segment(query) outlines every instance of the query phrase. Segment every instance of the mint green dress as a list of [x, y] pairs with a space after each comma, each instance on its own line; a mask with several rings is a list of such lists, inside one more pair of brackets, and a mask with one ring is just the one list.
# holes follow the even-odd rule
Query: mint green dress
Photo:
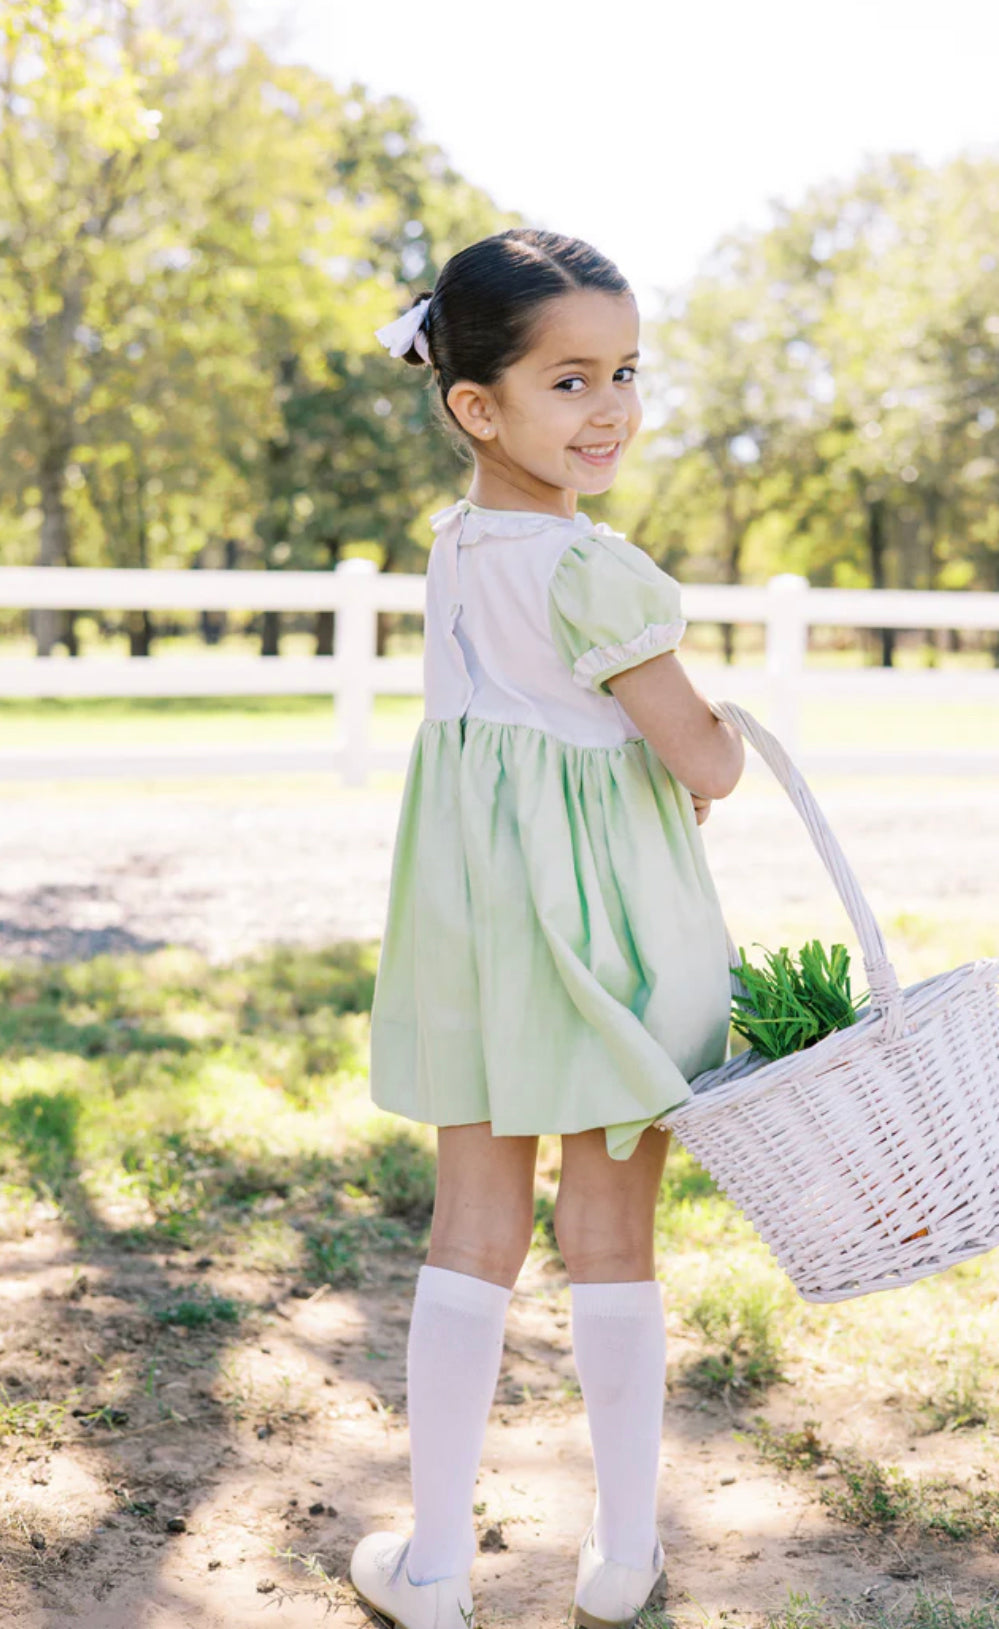
[[680, 644], [684, 628], [678, 583], [621, 535], [580, 513], [568, 520], [528, 511], [488, 510], [463, 499], [430, 517], [435, 534], [428, 567], [425, 660], [426, 713], [414, 743], [403, 795], [372, 1014], [371, 1095], [378, 1107], [436, 1126], [489, 1121], [495, 1136], [577, 1132], [600, 1126], [611, 1158], [627, 1160], [647, 1127], [690, 1097], [689, 1080], [726, 1057], [730, 996], [726, 932], [689, 794], [647, 745], [607, 686], [608, 678]]

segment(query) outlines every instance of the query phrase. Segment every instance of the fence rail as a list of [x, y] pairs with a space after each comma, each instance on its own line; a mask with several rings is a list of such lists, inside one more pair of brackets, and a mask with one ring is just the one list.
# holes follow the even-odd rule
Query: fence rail
[[[375, 769], [402, 767], [409, 748], [376, 749], [371, 742], [371, 713], [376, 694], [418, 694], [423, 690], [420, 658], [379, 657], [375, 649], [378, 611], [424, 612], [425, 578], [378, 572], [371, 561], [352, 558], [330, 572], [259, 572], [0, 567], [0, 608], [335, 611], [335, 655], [310, 657], [189, 656], [150, 658], [0, 658], [0, 694], [9, 697], [115, 697], [324, 694], [336, 697], [339, 738], [326, 748], [97, 751], [84, 745], [69, 751], [4, 753], [0, 776], [22, 778], [47, 774], [156, 774], [314, 769], [338, 770], [347, 785], [363, 785]], [[999, 630], [999, 593], [815, 589], [802, 577], [782, 573], [763, 586], [684, 585], [684, 611], [690, 622], [762, 623], [767, 636], [764, 668], [696, 665], [692, 670], [698, 687], [712, 696], [766, 702], [770, 727], [797, 756], [800, 706], [804, 698], [984, 702], [995, 707], [995, 724], [980, 747], [970, 751], [868, 752], [849, 750], [802, 756], [805, 768], [942, 773], [999, 773], [999, 671], [945, 672], [869, 668], [838, 673], [805, 668], [809, 626]]]

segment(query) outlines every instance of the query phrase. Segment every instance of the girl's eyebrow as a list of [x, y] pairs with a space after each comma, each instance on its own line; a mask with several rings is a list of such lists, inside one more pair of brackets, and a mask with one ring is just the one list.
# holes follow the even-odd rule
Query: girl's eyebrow
[[[571, 365], [592, 365], [599, 362], [599, 358], [578, 357], [574, 358], [563, 359], [548, 366], [544, 371]], [[621, 359], [625, 363], [633, 358], [637, 358], [640, 354], [638, 350], [634, 350]]]

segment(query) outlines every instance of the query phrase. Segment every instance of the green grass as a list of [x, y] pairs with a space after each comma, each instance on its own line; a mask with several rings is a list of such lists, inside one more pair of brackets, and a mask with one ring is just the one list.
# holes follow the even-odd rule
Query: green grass
[[[750, 1439], [761, 1457], [785, 1471], [811, 1468], [827, 1459], [833, 1450], [821, 1438], [819, 1421], [806, 1419], [801, 1428], [780, 1430], [772, 1427], [763, 1416], [758, 1416]], [[741, 1440], [746, 1440], [746, 1433], [737, 1433]]]
[[[213, 1262], [267, 1271], [271, 1296], [343, 1289], [363, 1297], [379, 1255], [414, 1272], [426, 1251], [435, 1189], [434, 1129], [386, 1115], [371, 1105], [365, 1070], [377, 945], [345, 944], [314, 952], [280, 946], [222, 967], [180, 948], [73, 964], [0, 964], [0, 1222], [17, 1238], [33, 1227], [38, 1209], [59, 1215], [81, 1242], [133, 1252], [210, 1251]], [[946, 1433], [981, 1442], [980, 1465], [993, 1460], [990, 1425], [999, 1413], [999, 1386], [989, 1355], [999, 1342], [999, 1251], [898, 1291], [828, 1307], [802, 1303], [750, 1227], [686, 1150], [672, 1144], [656, 1209], [655, 1241], [674, 1353], [670, 1386], [695, 1397], [712, 1430], [733, 1430], [733, 1404], [764, 1409], [775, 1393], [806, 1415], [778, 1428], [760, 1414], [742, 1440], [780, 1475], [804, 1486], [844, 1533], [946, 1545], [960, 1565], [963, 1546], [999, 1547], [999, 1491], [985, 1470], [915, 1478], [847, 1439], [835, 1410], [816, 1423], [827, 1368], [875, 1421], [886, 1393], [912, 1436]], [[164, 1351], [212, 1378], [214, 1405], [258, 1432], [298, 1429], [320, 1406], [300, 1373], [260, 1371], [248, 1357], [266, 1306], [159, 1276], [147, 1297], [156, 1343], [130, 1393], [109, 1367], [106, 1389], [50, 1394], [46, 1384], [0, 1388], [0, 1441], [51, 1444], [70, 1431], [108, 1441], [153, 1409], [159, 1422], [174, 1419], [175, 1395], [160, 1377]], [[906, 1595], [888, 1619], [868, 1600], [834, 1606], [791, 1591], [767, 1629], [997, 1629], [999, 1605], [988, 1596], [970, 1609], [938, 1595]], [[538, 1267], [560, 1266], [553, 1225], [561, 1142], [540, 1138], [533, 1250]], [[338, 1601], [341, 1587], [304, 1554], [282, 1555]], [[673, 1629], [673, 1614], [660, 1607], [641, 1613], [635, 1629]], [[125, 1514], [140, 1518], [152, 1508], [125, 1488], [116, 1495]], [[916, 918], [899, 924], [914, 941], [933, 940], [926, 923]], [[558, 1405], [581, 1408], [578, 1386], [563, 1380]], [[818, 1466], [835, 1468], [831, 1481], [813, 1477]]]
[[927, 1430], [953, 1432], [992, 1424], [997, 1414], [997, 1407], [988, 1390], [992, 1366], [979, 1347], [973, 1346], [955, 1351], [948, 1361], [946, 1379], [922, 1402], [921, 1409]]
[[[379, 1257], [416, 1268], [426, 1249], [435, 1188], [434, 1129], [379, 1112], [370, 1101], [365, 1067], [377, 946], [369, 942], [309, 951], [280, 946], [221, 967], [184, 948], [65, 964], [0, 963], [0, 1223], [10, 1237], [24, 1237], [39, 1211], [60, 1216], [81, 1242], [133, 1252], [207, 1252], [222, 1265], [261, 1269], [285, 1282], [270, 1293], [310, 1294], [326, 1285], [363, 1293]], [[671, 1378], [710, 1405], [820, 1397], [828, 1368], [851, 1396], [867, 1399], [874, 1417], [886, 1394], [913, 1436], [944, 1432], [986, 1437], [999, 1411], [999, 1379], [987, 1356], [999, 1345], [999, 1251], [898, 1291], [827, 1307], [802, 1302], [742, 1215], [721, 1196], [709, 1175], [675, 1142], [668, 1157], [656, 1211], [655, 1241], [676, 1357]], [[999, 1496], [989, 1484], [916, 1482], [806, 1421], [781, 1438], [755, 1434], [753, 1444], [788, 1476], [808, 1473], [821, 1456], [837, 1464], [839, 1481], [815, 1486], [832, 1514], [859, 1531], [908, 1529], [959, 1542], [999, 1542]], [[149, 1301], [163, 1340], [173, 1328], [210, 1342], [227, 1378], [221, 1401], [239, 1413], [300, 1418], [303, 1399], [283, 1392], [260, 1396], [230, 1357], [258, 1314], [248, 1303], [161, 1281]], [[533, 1250], [537, 1265], [560, 1266], [553, 1226], [561, 1143], [550, 1135], [540, 1139]], [[24, 1438], [56, 1436], [68, 1403], [0, 1391], [0, 1435]], [[914, 939], [922, 939], [924, 923], [903, 924]]]
[[952, 1478], [935, 1476], [913, 1477], [896, 1466], [867, 1456], [852, 1446], [838, 1449], [822, 1437], [818, 1420], [806, 1420], [800, 1429], [776, 1429], [762, 1416], [757, 1416], [752, 1433], [739, 1433], [742, 1440], [749, 1440], [763, 1458], [788, 1473], [813, 1471], [820, 1464], [837, 1468], [841, 1486], [821, 1486], [819, 1500], [843, 1522], [863, 1531], [904, 1529], [907, 1534], [940, 1535], [955, 1541], [984, 1540], [994, 1545], [999, 1539], [999, 1489], [970, 1486]]
[[237, 1302], [231, 1298], [211, 1295], [205, 1298], [183, 1299], [168, 1306], [156, 1309], [154, 1316], [160, 1322], [166, 1325], [190, 1328], [199, 1328], [218, 1323], [235, 1323], [239, 1321], [241, 1310]]
[[[901, 700], [894, 701], [850, 700], [842, 702], [814, 698], [802, 703], [800, 718], [800, 748], [808, 751], [855, 750], [882, 750], [887, 752], [947, 750], [977, 751], [994, 748], [999, 708], [995, 702]], [[761, 707], [760, 712], [765, 722], [767, 716]]]
[[[986, 1600], [979, 1605], [962, 1609], [948, 1596], [930, 1595], [918, 1588], [910, 1605], [885, 1609], [866, 1600], [857, 1603], [856, 1611], [841, 1613], [822, 1600], [815, 1601], [807, 1594], [789, 1590], [787, 1607], [768, 1619], [767, 1629], [855, 1629], [859, 1620], [869, 1629], [999, 1629], [999, 1599]], [[642, 1629], [654, 1629], [650, 1623]]]
[[958, 1542], [984, 1539], [994, 1546], [999, 1537], [999, 1491], [993, 1488], [971, 1488], [949, 1478], [912, 1478], [894, 1465], [885, 1465], [856, 1453], [841, 1453], [836, 1456], [845, 1484], [842, 1490], [823, 1488], [821, 1498], [834, 1514], [852, 1526], [863, 1529], [903, 1528], [926, 1535], [939, 1534]]
[[433, 1213], [436, 1175], [436, 1158], [421, 1137], [404, 1127], [391, 1133], [347, 1161], [349, 1177], [345, 1190], [354, 1197], [365, 1195], [377, 1199], [382, 1216], [401, 1219], [419, 1226], [428, 1224]]
[[72, 1397], [60, 1400], [13, 1396], [5, 1386], [0, 1385], [0, 1444], [11, 1438], [21, 1438], [36, 1441], [48, 1441], [57, 1437], [63, 1427], [73, 1401]]
[[[961, 1608], [948, 1595], [932, 1595], [917, 1587], [910, 1602], [884, 1608], [865, 1598], [839, 1609], [822, 1599], [814, 1599], [806, 1592], [798, 1592], [788, 1588], [785, 1608], [767, 1616], [766, 1629], [856, 1629], [859, 1623], [866, 1629], [999, 1629], [999, 1596], [993, 1596], [972, 1607]], [[664, 1610], [649, 1609], [640, 1613], [635, 1622], [635, 1629], [674, 1629], [676, 1619]], [[716, 1619], [703, 1612], [699, 1620], [704, 1629], [722, 1629], [741, 1620], [739, 1612], [723, 1612]]]
[[786, 1378], [783, 1359], [783, 1327], [787, 1322], [792, 1303], [782, 1285], [750, 1280], [746, 1283], [717, 1282], [707, 1285], [684, 1312], [686, 1322], [703, 1336], [708, 1346], [703, 1355], [684, 1372], [688, 1383], [709, 1394], [759, 1392]]
[[[333, 738], [338, 727], [334, 699], [323, 696], [0, 699], [0, 750], [46, 749], [87, 744], [102, 748], [177, 744], [251, 746], [274, 744], [322, 745]], [[802, 704], [800, 715], [801, 744], [806, 750], [879, 749], [889, 742], [892, 750], [979, 749], [995, 739], [996, 704], [972, 701], [851, 701], [839, 703], [813, 697]], [[423, 714], [422, 696], [377, 696], [373, 707], [372, 740], [378, 746], [404, 745], [411, 739]], [[767, 724], [769, 707], [765, 692], [751, 699], [748, 707]], [[696, 658], [689, 663], [693, 681], [700, 685], [704, 661]], [[724, 675], [710, 680], [710, 694], [725, 695]]]
[[[321, 696], [263, 696], [205, 697], [0, 699], [0, 750], [47, 749], [88, 744], [102, 748], [177, 744], [234, 746], [321, 745], [331, 740], [338, 728], [334, 698]], [[422, 697], [379, 696], [374, 705], [372, 736], [377, 745], [389, 745], [407, 741], [415, 731], [423, 710]]]
[[416, 1245], [432, 1212], [435, 1168], [431, 1127], [408, 1128], [371, 1106], [366, 1083], [367, 1034], [378, 946], [350, 943], [320, 952], [279, 947], [220, 968], [179, 947], [141, 957], [103, 957], [75, 964], [0, 964], [0, 1211], [10, 1232], [24, 1228], [33, 1202], [55, 1207], [85, 1236], [111, 1231], [129, 1248], [212, 1243], [250, 1262], [315, 1278], [357, 1273], [365, 1251]]

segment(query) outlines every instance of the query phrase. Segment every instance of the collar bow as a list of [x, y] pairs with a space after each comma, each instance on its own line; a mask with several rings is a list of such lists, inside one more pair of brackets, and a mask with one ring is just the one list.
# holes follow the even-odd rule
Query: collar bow
[[460, 517], [463, 522], [459, 541], [462, 546], [474, 544], [486, 538], [510, 537], [519, 538], [535, 534], [553, 526], [570, 526], [578, 532], [609, 531], [604, 522], [595, 525], [584, 512], [580, 511], [573, 517], [560, 517], [541, 512], [483, 509], [464, 498], [430, 516], [430, 523], [435, 533], [442, 531], [454, 520]]

